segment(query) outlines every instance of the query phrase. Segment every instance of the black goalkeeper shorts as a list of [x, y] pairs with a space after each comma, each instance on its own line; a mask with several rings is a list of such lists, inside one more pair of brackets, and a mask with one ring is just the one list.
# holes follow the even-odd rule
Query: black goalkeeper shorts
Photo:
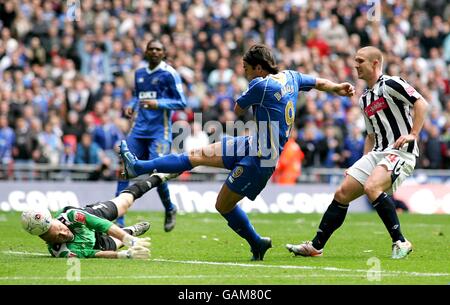
[[118, 210], [116, 205], [111, 201], [106, 201], [104, 202], [99, 202], [89, 205], [85, 206], [83, 209], [89, 213], [94, 215], [98, 217], [106, 219], [110, 221], [114, 221], [118, 216]]
[[[107, 201], [103, 202], [98, 202], [87, 206], [83, 208], [87, 212], [101, 218], [107, 219], [107, 220], [111, 221], [115, 220], [118, 216], [118, 212], [117, 207], [112, 201]], [[117, 251], [117, 246], [113, 239], [109, 236], [100, 232], [95, 232], [96, 241], [94, 247], [94, 249], [105, 251]]]
[[96, 241], [94, 245], [94, 249], [104, 251], [115, 251], [117, 250], [117, 246], [114, 240], [109, 236], [105, 234], [99, 232], [95, 232], [95, 235]]

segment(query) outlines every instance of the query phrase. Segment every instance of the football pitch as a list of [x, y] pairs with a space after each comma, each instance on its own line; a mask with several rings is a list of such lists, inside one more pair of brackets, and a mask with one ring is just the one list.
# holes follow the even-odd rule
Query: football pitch
[[228, 227], [224, 219], [218, 214], [178, 214], [176, 229], [169, 233], [163, 231], [163, 212], [130, 212], [126, 218], [127, 224], [149, 219], [152, 228], [144, 235], [152, 238], [152, 254], [150, 260], [127, 260], [85, 259], [77, 261], [51, 258], [47, 252], [44, 242], [22, 230], [19, 221], [20, 213], [0, 213], [0, 285], [19, 284], [115, 284], [204, 285], [241, 285], [364, 284], [450, 284], [450, 217], [446, 215], [419, 215], [401, 214], [402, 231], [413, 244], [415, 250], [404, 260], [391, 260], [391, 242], [387, 232], [376, 213], [358, 214], [349, 214], [344, 224], [331, 238], [322, 257], [311, 258], [295, 257], [285, 249], [285, 243], [298, 243], [312, 238], [321, 218], [320, 214], [249, 214], [254, 226], [261, 235], [272, 237], [273, 245], [262, 262], [251, 262], [249, 246]]

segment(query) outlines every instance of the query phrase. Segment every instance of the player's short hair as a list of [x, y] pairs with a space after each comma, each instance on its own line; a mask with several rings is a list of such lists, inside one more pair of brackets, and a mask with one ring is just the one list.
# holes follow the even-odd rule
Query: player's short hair
[[165, 53], [166, 51], [164, 44], [158, 39], [152, 39], [147, 43], [146, 48], [148, 48], [150, 44], [154, 43], [158, 43], [161, 44], [162, 48], [162, 49]]
[[367, 46], [358, 50], [358, 52], [362, 51], [366, 53], [367, 59], [369, 59], [371, 61], [377, 60], [379, 63], [381, 70], [383, 66], [384, 57], [383, 59], [383, 54], [381, 50], [375, 47], [371, 46]]
[[254, 68], [259, 64], [265, 70], [272, 74], [277, 74], [279, 71], [275, 58], [272, 53], [270, 49], [266, 46], [262, 44], [256, 44], [251, 46], [244, 55], [243, 60], [248, 64]]

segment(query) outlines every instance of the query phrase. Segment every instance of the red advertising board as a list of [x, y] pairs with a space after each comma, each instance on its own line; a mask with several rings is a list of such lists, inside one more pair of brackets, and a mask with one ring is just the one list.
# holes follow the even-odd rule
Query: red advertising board
[[450, 214], [450, 184], [418, 184], [416, 185], [403, 185], [396, 191], [395, 198], [402, 200], [406, 203], [412, 213], [429, 214]]

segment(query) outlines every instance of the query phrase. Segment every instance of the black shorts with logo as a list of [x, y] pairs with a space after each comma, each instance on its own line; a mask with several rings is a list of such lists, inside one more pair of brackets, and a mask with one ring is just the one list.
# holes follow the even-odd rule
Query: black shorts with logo
[[[110, 221], [114, 220], [118, 217], [118, 213], [117, 206], [111, 201], [107, 201], [103, 202], [99, 202], [86, 206], [82, 209], [89, 213], [98, 217], [106, 219]], [[96, 242], [95, 241], [94, 249], [105, 251], [116, 251], [117, 249], [116, 243], [114, 241], [111, 237], [103, 233], [99, 232], [95, 232]]]

